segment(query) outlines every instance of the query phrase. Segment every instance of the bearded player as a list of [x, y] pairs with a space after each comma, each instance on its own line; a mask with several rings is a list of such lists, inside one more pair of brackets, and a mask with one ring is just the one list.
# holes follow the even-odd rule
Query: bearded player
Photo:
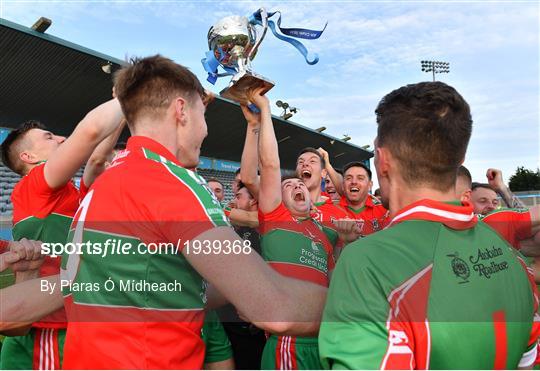
[[[460, 166], [457, 173], [456, 186], [456, 194], [462, 201], [471, 202], [475, 212], [483, 222], [487, 224], [496, 231], [515, 248], [519, 250], [526, 256], [540, 256], [540, 206], [534, 206], [529, 209], [525, 208], [505, 208], [497, 210], [493, 210], [485, 215], [480, 214], [483, 209], [482, 205], [475, 205], [471, 196], [472, 188], [472, 179], [470, 173], [464, 166]], [[502, 177], [499, 170], [489, 168], [488, 175], [492, 173], [494, 181], [500, 180], [499, 190], [503, 188]], [[518, 204], [514, 195], [505, 187], [505, 198], [514, 204]]]

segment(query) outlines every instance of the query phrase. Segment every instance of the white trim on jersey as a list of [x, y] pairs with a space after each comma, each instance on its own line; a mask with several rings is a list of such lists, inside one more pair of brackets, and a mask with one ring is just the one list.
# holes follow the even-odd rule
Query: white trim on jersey
[[412, 208], [411, 209], [399, 214], [394, 217], [387, 227], [407, 216], [412, 215], [410, 214], [421, 212], [426, 213], [453, 220], [464, 222], [468, 222], [472, 220], [476, 215], [472, 212], [468, 214], [457, 213], [445, 210], [420, 205]]
[[531, 350], [523, 354], [521, 359], [519, 362], [518, 367], [521, 368], [527, 368], [531, 366], [534, 362], [536, 360], [538, 349], [538, 345], [535, 345]]

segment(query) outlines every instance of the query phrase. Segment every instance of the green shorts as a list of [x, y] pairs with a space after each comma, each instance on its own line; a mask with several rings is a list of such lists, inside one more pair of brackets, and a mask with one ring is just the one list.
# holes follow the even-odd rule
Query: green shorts
[[201, 333], [202, 338], [206, 346], [204, 364], [219, 362], [234, 358], [231, 344], [223, 327], [215, 311], [211, 310], [206, 313], [204, 324]]
[[262, 356], [261, 369], [288, 370], [311, 370], [315, 369], [319, 370], [323, 368], [320, 362], [318, 347], [318, 338], [306, 338], [286, 336], [279, 336], [271, 335], [267, 340]]
[[25, 369], [58, 370], [62, 368], [63, 351], [66, 329], [51, 329], [31, 328], [30, 332], [24, 336], [5, 337], [3, 343], [0, 355], [0, 369]]

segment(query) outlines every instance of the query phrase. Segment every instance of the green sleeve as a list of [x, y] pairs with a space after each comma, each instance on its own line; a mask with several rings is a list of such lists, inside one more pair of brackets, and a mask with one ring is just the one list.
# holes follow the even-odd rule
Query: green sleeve
[[371, 259], [361, 252], [366, 247], [364, 241], [358, 241], [346, 248], [340, 258], [332, 277], [319, 335], [319, 348], [322, 366], [327, 369], [379, 369], [388, 345], [388, 335], [385, 319], [388, 315], [388, 303], [384, 295], [384, 291], [374, 273], [370, 271]]
[[202, 330], [202, 338], [206, 346], [206, 350], [204, 364], [224, 361], [233, 358], [233, 354], [231, 345], [226, 333], [215, 311], [207, 311], [204, 324]]

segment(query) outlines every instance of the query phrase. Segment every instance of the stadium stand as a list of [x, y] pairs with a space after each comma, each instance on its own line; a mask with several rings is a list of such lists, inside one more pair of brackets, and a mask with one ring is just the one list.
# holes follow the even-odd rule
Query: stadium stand
[[[112, 65], [112, 73], [122, 67], [124, 61], [50, 35], [37, 32], [27, 27], [2, 19], [0, 25], [0, 50], [7, 50], [0, 54], [0, 75], [5, 76], [0, 91], [0, 101], [2, 105], [0, 112], [0, 126], [12, 128], [29, 119], [40, 120], [58, 135], [69, 135], [74, 127], [89, 110], [110, 98], [112, 87], [112, 74], [104, 73], [101, 67], [106, 63]], [[358, 146], [293, 122], [273, 116], [276, 134], [280, 142], [279, 149], [281, 164], [285, 172], [294, 168], [299, 149], [309, 146], [326, 148], [335, 167], [340, 168], [350, 161], [365, 161], [368, 165], [373, 153]], [[245, 137], [245, 120], [238, 104], [218, 97], [207, 109], [206, 116], [209, 134], [201, 149], [201, 154], [222, 164], [240, 161]], [[0, 220], [11, 215], [10, 195], [19, 177], [1, 164], [0, 169]], [[200, 170], [205, 178], [216, 177], [225, 183], [225, 201], [232, 199], [231, 181], [234, 177], [233, 169], [217, 166], [210, 166]], [[127, 128], [120, 139], [126, 141], [128, 134]]]
[[2, 164], [0, 164], [0, 214], [5, 215], [11, 215], [12, 211], [12, 206], [10, 201], [10, 197], [14, 187], [16, 183], [20, 180], [20, 176], [14, 173], [9, 169]]
[[234, 196], [232, 191], [231, 184], [234, 179], [235, 175], [233, 172], [228, 172], [210, 169], [199, 169], [198, 172], [206, 179], [215, 178], [221, 181], [224, 185], [224, 200], [227, 202], [231, 200]]

